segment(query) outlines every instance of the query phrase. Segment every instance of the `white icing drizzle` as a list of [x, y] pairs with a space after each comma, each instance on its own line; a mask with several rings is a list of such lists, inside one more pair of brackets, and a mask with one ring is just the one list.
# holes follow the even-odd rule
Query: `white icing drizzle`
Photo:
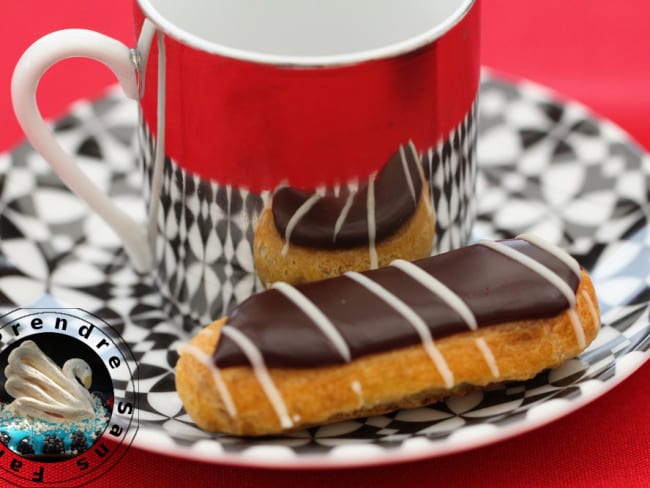
[[347, 188], [349, 192], [357, 192], [359, 189], [359, 180], [356, 178], [352, 178], [354, 179], [349, 180], [347, 184]]
[[584, 349], [586, 346], [586, 341], [583, 327], [579, 317], [575, 309], [571, 308], [568, 312], [570, 320], [572, 324], [578, 344], [580, 349]]
[[597, 329], [600, 329], [601, 325], [600, 317], [596, 310], [596, 308], [589, 294], [583, 288], [582, 293], [587, 302], [589, 310], [593, 320], [597, 325]]
[[578, 278], [582, 277], [580, 266], [574, 258], [558, 247], [535, 235], [529, 234], [521, 234], [516, 238], [524, 240], [542, 249], [560, 260], [569, 267]]
[[299, 222], [317, 202], [323, 196], [323, 190], [319, 189], [306, 200], [295, 212], [290, 219], [285, 230], [285, 237], [284, 235], [285, 242], [282, 248], [281, 253], [282, 256], [286, 256], [288, 252], [290, 244], [290, 238], [294, 229]]
[[451, 388], [454, 384], [454, 377], [442, 355], [436, 347], [430, 332], [425, 322], [407, 305], [403, 301], [380, 285], [362, 274], [355, 272], [348, 272], [344, 275], [355, 281], [372, 293], [376, 295], [390, 306], [406, 319], [414, 328], [420, 337], [423, 346], [437, 368], [443, 379], [447, 388]]
[[351, 354], [348, 346], [338, 330], [333, 324], [318, 307], [298, 290], [289, 284], [284, 282], [276, 282], [271, 287], [279, 291], [299, 308], [321, 331], [335, 347], [346, 362], [351, 361]]
[[[180, 356], [181, 355], [187, 354], [193, 357], [207, 368], [210, 372], [218, 393], [222, 399], [228, 414], [231, 418], [235, 418], [237, 415], [237, 411], [229, 391], [222, 377], [220, 370], [215, 365], [211, 356], [205, 353], [197, 347], [191, 344], [181, 344], [177, 350]], [[205, 329], [201, 333], [205, 331], [211, 329]]]
[[[409, 147], [417, 164], [419, 177], [422, 183], [423, 187], [429, 183], [424, 177], [422, 166], [422, 159], [418, 153], [414, 143], [411, 141], [409, 141]], [[430, 195], [429, 198], [424, 198], [424, 203], [427, 210], [428, 215], [433, 215], [434, 211]], [[432, 149], [430, 149], [430, 153], [433, 153]], [[436, 237], [434, 234], [434, 240]]]
[[[550, 269], [522, 253], [497, 242], [483, 240], [478, 243], [487, 247], [489, 247], [507, 256], [534, 271], [548, 281], [560, 291], [566, 298], [570, 305], [568, 312], [579, 347], [583, 349], [587, 346], [583, 327], [577, 314], [575, 309], [576, 303], [576, 297], [569, 285]], [[571, 270], [581, 276], [579, 265], [576, 270], [577, 263], [573, 264], [569, 264], [570, 257], [565, 257], [563, 251], [537, 237], [524, 235], [521, 239], [528, 240], [533, 244], [542, 248], [557, 257], [569, 266]]]
[[336, 239], [346, 219], [354, 200], [355, 194], [354, 192], [350, 192], [347, 197], [346, 201], [339, 215], [335, 224], [333, 235], [333, 242], [336, 242]]
[[[415, 160], [419, 167], [421, 164], [421, 158], [416, 149], [415, 145], [411, 139], [408, 144], [409, 147]], [[419, 176], [420, 174], [420, 178], [422, 181], [422, 175], [420, 171], [418, 171]]]
[[500, 371], [496, 362], [496, 360], [491, 350], [486, 342], [483, 338], [479, 338], [474, 340], [478, 348], [481, 352], [493, 376], [497, 379], [500, 375]]
[[376, 247], [376, 222], [375, 207], [374, 184], [376, 173], [370, 175], [368, 182], [367, 201], [367, 211], [368, 233], [370, 265], [370, 269], [378, 269], [378, 259]]
[[[346, 219], [355, 197], [358, 191], [358, 180], [354, 179], [347, 182], [348, 195], [345, 203], [335, 223], [333, 234], [333, 243], [335, 243], [338, 235]], [[339, 197], [338, 194], [335, 190], [335, 196]]]
[[289, 428], [293, 426], [293, 422], [289, 415], [283, 399], [281, 395], [270, 376], [267, 369], [260, 351], [251, 340], [238, 330], [232, 327], [224, 326], [222, 329], [222, 334], [230, 338], [242, 351], [247, 358], [251, 365], [258, 382], [263, 390], [277, 415], [281, 425], [284, 428]]
[[565, 282], [556, 274], [545, 266], [524, 254], [500, 243], [487, 240], [482, 240], [477, 243], [492, 249], [514, 260], [520, 264], [527, 267], [548, 281], [562, 293], [570, 304], [570, 308], [574, 308], [576, 301], [574, 293], [570, 286]]
[[445, 285], [416, 265], [406, 260], [399, 259], [392, 262], [390, 265], [396, 267], [440, 298], [462, 318], [471, 330], [477, 330], [477, 322], [475, 316], [465, 302], [455, 293]]
[[[412, 197], [413, 202], [417, 207], [417, 197], [415, 193], [414, 185], [408, 166], [408, 162], [405, 154], [404, 147], [400, 144], [399, 150], [401, 163], [404, 171], [405, 177], [406, 182]], [[416, 160], [417, 163], [417, 157]]]

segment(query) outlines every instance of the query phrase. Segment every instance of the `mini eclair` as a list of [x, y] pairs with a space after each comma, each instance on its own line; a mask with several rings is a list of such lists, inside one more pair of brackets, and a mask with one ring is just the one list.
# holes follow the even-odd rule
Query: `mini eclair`
[[574, 259], [560, 249], [532, 236], [521, 236], [515, 240], [483, 241], [465, 248], [413, 262], [398, 260], [385, 268], [361, 273], [351, 271], [340, 277], [296, 286], [279, 283], [245, 301], [228, 316], [209, 325], [188, 343], [180, 347], [176, 375], [177, 391], [189, 415], [201, 429], [247, 436], [274, 434], [304, 427], [428, 404], [497, 382], [528, 379], [581, 353], [595, 337], [600, 327], [598, 304], [590, 278]]
[[277, 189], [270, 202], [263, 210], [255, 227], [253, 248], [256, 271], [262, 283], [269, 284], [278, 281], [299, 284], [338, 276], [347, 271], [363, 271], [385, 266], [395, 259], [415, 260], [431, 255], [435, 233], [435, 217], [420, 160], [414, 145], [410, 143], [400, 147], [379, 172], [370, 176], [367, 180], [309, 192], [286, 186]]

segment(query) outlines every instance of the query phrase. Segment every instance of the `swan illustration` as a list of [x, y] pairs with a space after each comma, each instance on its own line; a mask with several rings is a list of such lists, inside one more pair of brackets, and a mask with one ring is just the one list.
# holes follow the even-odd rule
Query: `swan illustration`
[[86, 362], [79, 358], [69, 359], [61, 368], [40, 349], [34, 341], [27, 340], [9, 354], [7, 367], [5, 369], [6, 382], [5, 389], [15, 400], [7, 407], [16, 415], [27, 416], [43, 420], [59, 422], [63, 420], [75, 421], [94, 417], [95, 402], [88, 390], [92, 382], [92, 370]]

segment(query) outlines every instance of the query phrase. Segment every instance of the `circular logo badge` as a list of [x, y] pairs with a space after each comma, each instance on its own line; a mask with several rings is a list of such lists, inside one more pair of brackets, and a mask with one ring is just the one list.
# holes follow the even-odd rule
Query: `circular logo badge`
[[121, 460], [137, 432], [137, 386], [132, 374], [135, 362], [126, 344], [111, 326], [99, 318], [80, 309], [18, 309], [0, 319], [0, 477], [16, 485], [79, 486], [101, 475]]

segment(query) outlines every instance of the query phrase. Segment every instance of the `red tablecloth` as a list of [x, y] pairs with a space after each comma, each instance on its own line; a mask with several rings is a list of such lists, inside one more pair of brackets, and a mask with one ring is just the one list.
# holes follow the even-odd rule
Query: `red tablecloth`
[[[650, 363], [611, 392], [586, 407], [553, 424], [511, 440], [466, 453], [402, 465], [353, 470], [309, 472], [276, 471], [207, 465], [153, 454], [132, 448], [123, 460], [96, 486], [182, 486], [193, 485], [282, 487], [289, 486], [370, 486], [377, 488], [400, 486], [495, 486], [504, 487], [559, 486], [583, 487], [650, 486]], [[581, 101], [622, 126], [646, 149], [650, 149], [650, 50], [650, 4], [645, 0], [630, 0], [615, 3], [603, 0], [547, 0], [543, 2], [523, 2], [519, 0], [483, 0], [483, 64], [540, 82]], [[10, 0], [2, 3], [0, 68], [0, 150], [7, 150], [22, 140], [22, 134], [13, 117], [9, 99], [9, 82], [12, 69], [20, 53], [37, 37], [53, 30], [69, 27], [93, 28], [132, 44], [131, 0]], [[45, 76], [39, 96], [44, 114], [49, 117], [61, 115], [72, 100], [101, 94], [105, 86], [114, 82], [109, 72], [91, 62], [75, 60], [58, 66]]]

